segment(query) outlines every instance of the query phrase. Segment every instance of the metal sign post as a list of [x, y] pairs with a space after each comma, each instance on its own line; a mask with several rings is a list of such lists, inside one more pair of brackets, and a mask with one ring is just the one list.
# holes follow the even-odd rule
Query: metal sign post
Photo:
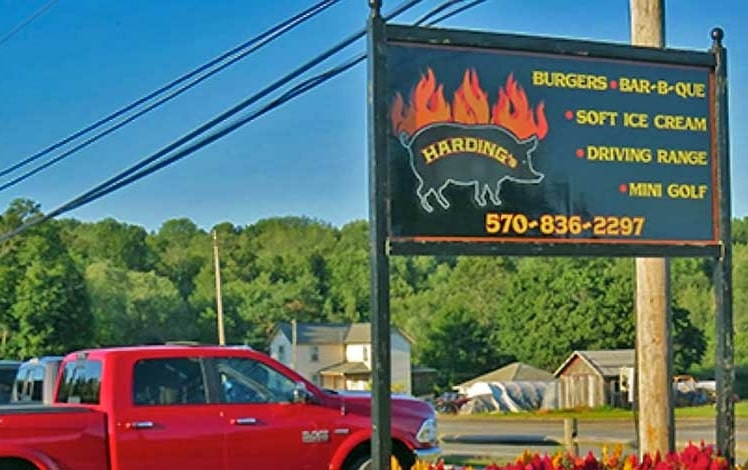
[[719, 237], [721, 245], [721, 254], [717, 259], [714, 279], [716, 302], [716, 328], [717, 344], [716, 357], [717, 411], [716, 427], [717, 447], [721, 454], [726, 457], [732, 467], [735, 457], [734, 376], [734, 347], [732, 277], [732, 258], [730, 170], [726, 49], [722, 46], [723, 32], [720, 28], [714, 28], [711, 33], [713, 44], [712, 50], [716, 60], [716, 67], [713, 86], [715, 98], [714, 113], [714, 143], [719, 164], [717, 168], [720, 182], [719, 203]]
[[387, 107], [384, 101], [386, 94], [384, 54], [384, 21], [381, 15], [381, 0], [369, 0], [370, 14], [368, 21], [368, 63], [369, 159], [369, 208], [370, 238], [372, 355], [373, 394], [372, 415], [372, 469], [390, 470], [391, 440], [391, 408], [390, 385], [391, 381], [389, 260], [387, 250], [387, 140], [386, 129]]

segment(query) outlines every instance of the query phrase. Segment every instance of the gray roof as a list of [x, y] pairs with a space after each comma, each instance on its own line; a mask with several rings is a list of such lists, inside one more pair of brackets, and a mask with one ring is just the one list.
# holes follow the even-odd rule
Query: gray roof
[[346, 338], [346, 343], [371, 343], [371, 325], [368, 323], [355, 323], [350, 325], [350, 327], [348, 330]]
[[[371, 323], [334, 324], [328, 323], [296, 323], [296, 332], [298, 344], [346, 344], [371, 343]], [[287, 322], [281, 322], [276, 325], [273, 336], [278, 329], [290, 340], [292, 339], [292, 324]], [[412, 342], [407, 336], [403, 334], [400, 330], [393, 326], [390, 331], [397, 333], [404, 337], [407, 341]]]
[[555, 378], [552, 373], [521, 362], [514, 362], [503, 367], [487, 373], [458, 385], [457, 387], [468, 387], [473, 384], [479, 382], [499, 382], [522, 381], [551, 381]]
[[323, 375], [344, 375], [367, 374], [371, 373], [371, 369], [363, 362], [342, 362], [320, 370], [319, 373]]
[[[296, 336], [298, 344], [338, 344], [343, 343], [349, 326], [340, 324], [318, 324], [296, 323]], [[279, 323], [277, 326], [290, 341], [293, 335], [291, 323]]]
[[568, 366], [575, 357], [579, 357], [600, 373], [604, 377], [608, 378], [613, 377], [618, 377], [622, 367], [633, 367], [635, 360], [635, 349], [619, 349], [617, 350], [598, 350], [576, 351], [557, 369], [554, 375], [558, 377], [563, 370]]

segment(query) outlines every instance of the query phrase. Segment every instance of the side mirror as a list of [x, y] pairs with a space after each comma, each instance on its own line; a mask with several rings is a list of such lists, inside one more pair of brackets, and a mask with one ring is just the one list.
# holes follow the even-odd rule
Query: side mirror
[[307, 403], [312, 402], [313, 396], [306, 387], [305, 382], [299, 381], [294, 384], [292, 403]]

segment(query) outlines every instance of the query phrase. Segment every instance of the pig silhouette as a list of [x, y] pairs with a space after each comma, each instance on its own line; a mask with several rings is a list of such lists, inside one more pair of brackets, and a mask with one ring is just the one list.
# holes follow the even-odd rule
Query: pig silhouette
[[[435, 209], [428, 200], [431, 194], [445, 211], [451, 204], [442, 192], [451, 184], [461, 186], [473, 186], [473, 200], [480, 208], [487, 205], [486, 195], [495, 206], [502, 205], [499, 195], [503, 182], [508, 181], [524, 184], [539, 184], [545, 176], [533, 168], [531, 153], [536, 149], [538, 141], [536, 135], [520, 141], [510, 130], [493, 125], [465, 125], [453, 123], [435, 123], [421, 129], [411, 137], [406, 134], [400, 134], [400, 142], [409, 151], [410, 165], [418, 182], [416, 193], [423, 209], [430, 213]], [[495, 148], [503, 148], [502, 154], [496, 155]]]

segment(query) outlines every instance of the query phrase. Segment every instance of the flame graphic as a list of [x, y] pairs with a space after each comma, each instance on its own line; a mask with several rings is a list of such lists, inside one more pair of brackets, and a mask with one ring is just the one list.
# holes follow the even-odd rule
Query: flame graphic
[[437, 83], [433, 72], [430, 67], [411, 92], [407, 109], [403, 98], [400, 94], [396, 94], [391, 110], [392, 129], [395, 134], [406, 133], [410, 135], [424, 126], [439, 122], [453, 122], [465, 124], [494, 124], [510, 130], [520, 139], [525, 139], [535, 135], [541, 140], [547, 135], [548, 126], [542, 102], [533, 110], [530, 106], [525, 90], [517, 83], [512, 74], [508, 76], [505, 86], [499, 89], [497, 102], [490, 108], [488, 97], [481, 87], [476, 70], [466, 70], [461, 85], [454, 94], [451, 106], [444, 97], [443, 85]]

